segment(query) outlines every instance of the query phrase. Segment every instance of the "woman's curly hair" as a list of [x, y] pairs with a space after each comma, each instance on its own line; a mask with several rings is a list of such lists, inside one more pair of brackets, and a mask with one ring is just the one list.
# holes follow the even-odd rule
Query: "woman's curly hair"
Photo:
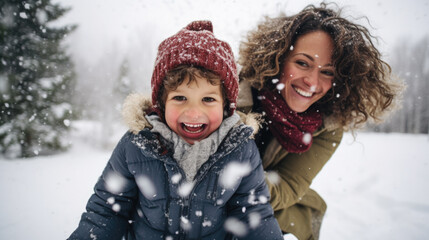
[[326, 32], [331, 36], [334, 42], [334, 49], [332, 59], [335, 69], [333, 85], [326, 95], [314, 105], [327, 116], [333, 116], [339, 124], [344, 127], [355, 128], [369, 119], [380, 120], [381, 115], [392, 103], [397, 91], [397, 85], [390, 82], [391, 69], [389, 65], [381, 59], [381, 55], [372, 42], [374, 38], [365, 27], [351, 22], [340, 16], [341, 10], [328, 9], [328, 4], [321, 3], [319, 7], [309, 5], [296, 15], [273, 18], [266, 17], [264, 22], [260, 24], [256, 30], [249, 32], [247, 42], [241, 42], [239, 63], [242, 67], [240, 74], [240, 81], [244, 80], [249, 81], [252, 87], [259, 89], [266, 88], [273, 88], [271, 79], [280, 78], [283, 63], [297, 39], [307, 33], [319, 30]]

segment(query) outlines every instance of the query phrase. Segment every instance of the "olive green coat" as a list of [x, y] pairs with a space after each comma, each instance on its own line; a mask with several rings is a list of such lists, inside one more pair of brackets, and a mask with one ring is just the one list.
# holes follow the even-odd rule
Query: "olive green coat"
[[[299, 154], [293, 153], [288, 153], [278, 142], [273, 136], [267, 146], [262, 157], [264, 168], [267, 172], [271, 171], [275, 171], [280, 178], [276, 185], [267, 178], [271, 197], [271, 203], [282, 231], [295, 235], [299, 240], [318, 239], [319, 232], [322, 219], [327, 207], [324, 201], [315, 191], [310, 188], [312, 181], [331, 157], [337, 148], [342, 138], [343, 134], [343, 129], [329, 119], [324, 118], [324, 123], [322, 127], [313, 134], [313, 143], [311, 147], [308, 151]], [[246, 82], [241, 82], [238, 105], [238, 109], [247, 112], [252, 109], [253, 103], [250, 88]]]

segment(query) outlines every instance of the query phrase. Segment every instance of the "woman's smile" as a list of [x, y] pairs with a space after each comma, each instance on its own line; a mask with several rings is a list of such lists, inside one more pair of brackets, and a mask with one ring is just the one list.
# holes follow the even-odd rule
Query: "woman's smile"
[[293, 89], [300, 95], [304, 97], [309, 98], [313, 96], [313, 93], [311, 92], [305, 91], [297, 87], [293, 86]]

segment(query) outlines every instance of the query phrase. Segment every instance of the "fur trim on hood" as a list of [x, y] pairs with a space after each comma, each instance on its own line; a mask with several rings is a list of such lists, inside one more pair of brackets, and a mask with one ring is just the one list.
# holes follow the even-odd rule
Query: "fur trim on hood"
[[[134, 93], [129, 95], [128, 95], [124, 102], [122, 109], [122, 117], [124, 122], [129, 129], [129, 131], [136, 135], [145, 128], [152, 128], [152, 125], [146, 120], [145, 115], [147, 114], [144, 112], [152, 107], [151, 99], [141, 94]], [[258, 132], [260, 125], [261, 117], [260, 119], [260, 114], [252, 113], [245, 114], [237, 111], [240, 117], [241, 122], [253, 128], [253, 136]]]
[[129, 131], [136, 135], [142, 130], [146, 127], [153, 128], [146, 119], [145, 116], [145, 111], [152, 107], [151, 99], [140, 94], [134, 93], [127, 96], [124, 102], [122, 109], [122, 117], [124, 122], [129, 129]]

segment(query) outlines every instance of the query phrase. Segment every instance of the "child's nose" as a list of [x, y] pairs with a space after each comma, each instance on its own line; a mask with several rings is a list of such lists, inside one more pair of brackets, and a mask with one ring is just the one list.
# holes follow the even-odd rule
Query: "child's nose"
[[187, 109], [185, 113], [188, 118], [193, 121], [194, 121], [198, 120], [201, 115], [201, 112], [197, 107], [193, 106]]

